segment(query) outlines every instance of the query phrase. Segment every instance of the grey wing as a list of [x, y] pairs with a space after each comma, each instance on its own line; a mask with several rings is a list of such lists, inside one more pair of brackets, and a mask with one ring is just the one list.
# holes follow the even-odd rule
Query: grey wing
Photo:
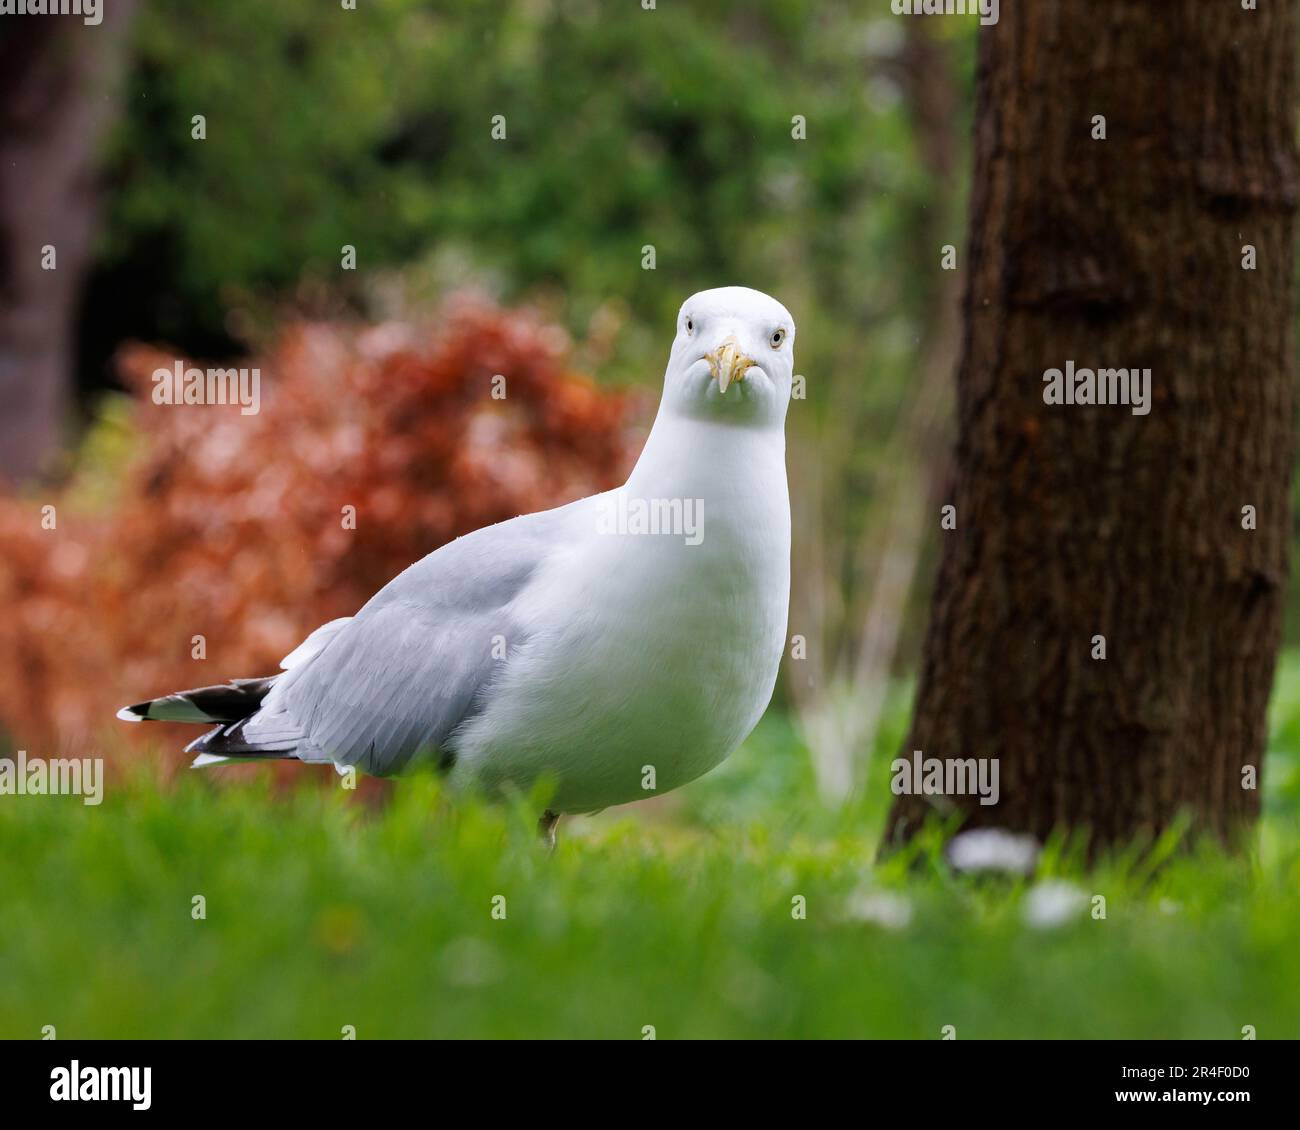
[[278, 749], [305, 761], [329, 761], [379, 775], [398, 773], [420, 752], [448, 761], [447, 739], [460, 724], [479, 710], [501, 662], [525, 642], [526, 629], [513, 614], [512, 602], [549, 554], [564, 549], [566, 523], [579, 503], [487, 527], [449, 543], [409, 568], [378, 593], [357, 615], [331, 635], [320, 650], [279, 677], [259, 711], [242, 724], [238, 739], [264, 750]]

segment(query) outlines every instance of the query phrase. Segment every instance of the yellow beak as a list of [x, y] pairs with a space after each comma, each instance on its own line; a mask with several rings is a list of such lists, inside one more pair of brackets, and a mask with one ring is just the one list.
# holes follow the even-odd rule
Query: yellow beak
[[733, 335], [729, 335], [717, 349], [706, 355], [712, 376], [717, 379], [720, 393], [725, 394], [732, 381], [743, 381], [746, 370], [755, 364], [754, 360], [741, 352], [739, 340]]

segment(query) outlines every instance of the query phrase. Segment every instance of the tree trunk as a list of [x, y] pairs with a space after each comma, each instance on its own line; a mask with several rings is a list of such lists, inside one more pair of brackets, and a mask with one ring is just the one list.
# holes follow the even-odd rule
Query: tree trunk
[[[134, 0], [105, 5], [102, 25], [89, 26], [76, 17], [29, 16], [8, 18], [0, 46], [0, 405], [0, 480], [23, 481], [45, 469], [59, 448], [71, 395], [71, 371], [76, 306], [92, 248], [97, 219], [94, 174], [102, 130], [114, 107], [113, 85]], [[45, 269], [43, 248], [54, 248], [54, 269]]]
[[[1296, 192], [1296, 0], [1261, 0], [1258, 10], [1196, 0], [1160, 4], [1043, 0], [1002, 5], [1000, 23], [981, 32], [965, 337], [957, 376], [956, 529], [945, 531], [913, 721], [904, 757], [997, 759], [1000, 796], [991, 806], [976, 795], [898, 795], [887, 823], [886, 846], [911, 837], [930, 813], [1043, 837], [1060, 830], [1089, 833], [1091, 850], [1161, 831], [1186, 812], [1195, 828], [1233, 841], [1259, 812], [1255, 780], [1266, 738], [1266, 709], [1280, 637], [1291, 520], [1289, 494], [1293, 455], [1293, 233]], [[1044, 374], [1071, 361], [1079, 368], [1150, 368], [1149, 415], [1122, 405], [1047, 404]], [[1256, 269], [1244, 269], [1245, 244], [1254, 248]], [[1094, 139], [1097, 114], [1105, 117], [1105, 139]]]

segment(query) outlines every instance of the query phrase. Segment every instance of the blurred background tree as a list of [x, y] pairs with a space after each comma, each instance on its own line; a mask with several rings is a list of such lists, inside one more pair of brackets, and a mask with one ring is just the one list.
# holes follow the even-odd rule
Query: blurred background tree
[[6, 19], [0, 33], [0, 397], [6, 408], [0, 416], [0, 481], [21, 482], [48, 470], [61, 451], [70, 414], [76, 314], [97, 234], [100, 202], [96, 189], [97, 147], [106, 123], [114, 117], [134, 0], [112, 6], [93, 36], [78, 20]]
[[[929, 572], [937, 544], [938, 485], [945, 481], [964, 256], [976, 19], [907, 19], [844, 0], [725, 0], [700, 8], [532, 0], [446, 5], [423, 0], [388, 0], [351, 11], [333, 3], [173, 0], [138, 7], [128, 49], [121, 114], [105, 143], [90, 130], [81, 134], [86, 160], [99, 160], [103, 214], [76, 320], [64, 343], [85, 440], [68, 446], [64, 474], [81, 498], [112, 492], [142, 435], [124, 405], [117, 358], [127, 342], [164, 343], [178, 355], [224, 360], [274, 354], [286, 323], [404, 323], [432, 330], [448, 295], [475, 290], [506, 306], [531, 305], [573, 338], [566, 363], [612, 387], [657, 388], [674, 311], [688, 293], [738, 282], [777, 294], [800, 321], [798, 368], [808, 382], [789, 424], [795, 539], [790, 654], [780, 691], [823, 798], [838, 802], [860, 787], [885, 714], [897, 715], [918, 659], [924, 595], [914, 581]], [[343, 247], [356, 247], [357, 270], [341, 269]], [[110, 41], [72, 24], [98, 52]], [[192, 136], [195, 115], [205, 119], [205, 139]], [[495, 116], [504, 118], [505, 138], [493, 139]]]
[[[1244, 19], [1236, 6], [1176, 0], [1158, 22], [1138, 7], [1060, 0], [1051, 6], [1008, 6], [997, 32], [981, 38], [970, 281], [964, 305], [965, 338], [957, 380], [959, 429], [951, 532], [945, 532], [912, 727], [904, 748], [999, 763], [1001, 799], [989, 808], [973, 796], [895, 796], [889, 838], [914, 836], [935, 813], [1044, 838], [1062, 829], [1090, 832], [1093, 851], [1162, 836], [1183, 820], [1226, 841], [1250, 842], [1260, 805], [1259, 773], [1282, 625], [1292, 524], [1287, 500], [1294, 464], [1296, 128], [1296, 0], [1280, 0]], [[1098, 369], [1098, 398], [1068, 408], [1045, 404], [1043, 374], [1068, 364]], [[1102, 399], [1101, 373], [1108, 365], [1148, 374], [1146, 413]], [[1058, 33], [1088, 23], [1086, 44]]]

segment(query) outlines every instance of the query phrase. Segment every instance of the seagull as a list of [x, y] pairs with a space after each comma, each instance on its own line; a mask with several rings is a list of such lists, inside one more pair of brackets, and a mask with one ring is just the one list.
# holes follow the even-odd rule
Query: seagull
[[280, 662], [281, 673], [169, 694], [119, 710], [121, 720], [217, 724], [190, 745], [195, 767], [245, 760], [290, 759], [390, 777], [421, 763], [437, 765], [453, 783], [493, 795], [546, 783], [554, 790], [538, 827], [551, 847], [560, 814], [586, 813], [668, 792], [697, 778], [725, 760], [753, 730], [771, 699], [786, 638], [790, 576], [790, 516], [783, 430], [793, 383], [794, 320], [781, 302], [748, 287], [726, 287], [697, 292], [680, 307], [656, 420], [624, 486], [546, 511], [522, 515], [457, 538], [405, 569], [353, 615], [323, 624]]

